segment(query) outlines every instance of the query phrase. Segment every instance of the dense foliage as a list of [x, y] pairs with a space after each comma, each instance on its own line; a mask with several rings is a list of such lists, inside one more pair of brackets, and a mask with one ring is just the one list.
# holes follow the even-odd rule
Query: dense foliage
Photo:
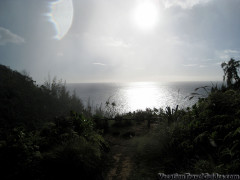
[[69, 92], [66, 89], [62, 81], [57, 82], [55, 77], [52, 82], [47, 82], [39, 88], [30, 77], [22, 74], [7, 67], [0, 65], [0, 98], [1, 102], [0, 111], [1, 115], [0, 124], [1, 127], [14, 127], [17, 125], [23, 125], [28, 127], [26, 128], [33, 128], [38, 127], [44, 122], [46, 122], [57, 116], [63, 116], [68, 115], [71, 110], [78, 112], [83, 112], [83, 106], [80, 100], [76, 96], [75, 94], [69, 96]]
[[102, 166], [105, 153], [108, 148], [104, 140], [99, 131], [95, 129], [95, 124], [92, 119], [87, 116], [81, 102], [74, 94], [70, 96], [61, 81], [57, 83], [55, 79], [51, 83], [46, 81], [45, 85], [38, 87], [30, 77], [21, 74], [6, 67], [1, 65], [0, 68], [0, 110], [1, 114], [0, 119], [0, 164], [1, 170], [0, 179], [17, 179], [21, 178], [26, 179], [73, 179], [73, 177], [92, 179], [102, 179]]
[[[136, 179], [144, 177], [146, 178], [150, 177], [154, 178], [158, 172], [169, 173], [184, 173], [188, 172], [193, 173], [210, 173], [233, 174], [238, 174], [240, 167], [240, 90], [238, 85], [239, 81], [239, 77], [235, 75], [227, 75], [226, 80], [228, 82], [226, 86], [219, 87], [215, 86], [209, 92], [208, 98], [200, 98], [198, 102], [192, 107], [185, 110], [172, 109], [168, 107], [164, 110], [160, 110], [158, 115], [154, 115], [159, 118], [159, 122], [155, 130], [146, 136], [134, 140], [134, 144], [137, 144], [136, 163], [138, 171], [135, 171], [132, 176], [132, 179]], [[230, 67], [234, 70], [224, 69], [224, 72], [236, 74], [238, 69]], [[233, 76], [236, 79], [232, 80]]]

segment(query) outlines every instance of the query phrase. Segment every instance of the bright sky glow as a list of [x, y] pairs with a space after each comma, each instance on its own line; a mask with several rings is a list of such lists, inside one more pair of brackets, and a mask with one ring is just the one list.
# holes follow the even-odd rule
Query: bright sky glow
[[73, 19], [73, 7], [72, 0], [58, 0], [58, 1], [50, 3], [51, 13], [50, 11], [49, 17], [50, 22], [51, 22], [55, 25], [56, 31], [56, 35], [54, 38], [61, 40], [68, 32], [71, 27]]
[[158, 10], [156, 6], [153, 2], [149, 1], [143, 1], [145, 2], [140, 2], [136, 8], [134, 12], [134, 20], [137, 26], [142, 29], [150, 29], [154, 28], [154, 27], [157, 23], [159, 19], [158, 14], [159, 16]]
[[5, 7], [0, 10], [0, 64], [6, 65], [18, 71], [26, 70], [38, 83], [42, 83], [49, 74], [65, 80], [69, 83], [90, 82], [140, 82], [185, 81], [211, 81], [222, 80], [223, 72], [221, 68], [221, 63], [231, 58], [240, 59], [240, 43], [239, 39], [240, 25], [240, 0], [47, 0], [31, 1], [27, 0], [15, 1], [0, 1], [0, 7]]

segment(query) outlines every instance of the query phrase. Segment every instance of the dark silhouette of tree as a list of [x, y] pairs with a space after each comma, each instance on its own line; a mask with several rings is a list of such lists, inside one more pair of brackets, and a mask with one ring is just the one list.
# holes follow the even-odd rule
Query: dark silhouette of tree
[[223, 62], [221, 65], [222, 69], [223, 67], [224, 74], [223, 78], [224, 82], [226, 80], [228, 86], [231, 86], [235, 83], [233, 82], [237, 83], [239, 81], [238, 70], [239, 66], [240, 68], [240, 61], [236, 61], [236, 60], [232, 58], [227, 62]]

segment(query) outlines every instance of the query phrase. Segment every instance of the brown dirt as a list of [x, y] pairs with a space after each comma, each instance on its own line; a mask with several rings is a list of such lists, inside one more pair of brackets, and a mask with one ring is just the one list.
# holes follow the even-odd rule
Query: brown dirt
[[135, 136], [127, 138], [124, 138], [120, 136], [116, 137], [109, 135], [105, 137], [111, 146], [110, 154], [111, 154], [113, 158], [113, 162], [106, 178], [108, 180], [127, 180], [133, 169], [134, 165], [134, 153], [136, 150], [136, 145], [134, 146], [131, 142], [131, 140], [137, 136], [141, 136], [146, 134], [149, 131], [147, 127], [147, 122], [144, 122], [144, 123], [130, 127], [126, 128], [125, 130], [129, 132], [135, 132]]

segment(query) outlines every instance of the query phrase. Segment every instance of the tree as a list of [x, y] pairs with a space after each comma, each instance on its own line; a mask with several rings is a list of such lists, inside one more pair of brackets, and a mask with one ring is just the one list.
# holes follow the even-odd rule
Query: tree
[[226, 80], [228, 86], [232, 86], [234, 83], [238, 82], [240, 78], [239, 79], [238, 73], [238, 69], [240, 66], [240, 61], [236, 61], [236, 60], [232, 58], [227, 62], [223, 62], [221, 65], [222, 69], [223, 67], [224, 74], [223, 78], [224, 82]]

